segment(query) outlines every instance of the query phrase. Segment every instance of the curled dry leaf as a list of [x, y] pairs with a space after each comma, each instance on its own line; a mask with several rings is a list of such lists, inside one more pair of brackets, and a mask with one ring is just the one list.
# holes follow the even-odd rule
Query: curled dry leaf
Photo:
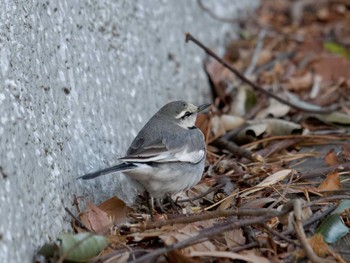
[[126, 205], [124, 202], [116, 197], [113, 197], [97, 206], [92, 203], [88, 201], [87, 204], [87, 209], [80, 214], [79, 216], [82, 222], [86, 226], [92, 231], [99, 234], [103, 234], [107, 233], [110, 227], [115, 224], [119, 224], [125, 222], [127, 213], [130, 209]]
[[329, 124], [349, 125], [350, 125], [350, 115], [340, 112], [331, 112], [333, 113], [325, 114], [316, 114], [312, 116], [323, 122]]
[[318, 190], [323, 191], [329, 191], [340, 190], [341, 187], [339, 174], [338, 172], [334, 172], [329, 174], [328, 174], [325, 180], [318, 186]]
[[226, 114], [219, 116], [217, 115], [210, 118], [209, 122], [205, 130], [206, 132], [209, 127], [210, 130], [209, 135], [207, 131], [207, 133], [209, 137], [207, 139], [209, 143], [222, 136], [226, 134], [226, 132], [235, 128], [242, 126], [245, 122], [243, 118], [231, 115], [227, 115]]
[[128, 212], [132, 210], [128, 207], [126, 205], [123, 201], [114, 196], [113, 197], [100, 204], [98, 207], [105, 212], [106, 212], [110, 220], [113, 224], [117, 225], [126, 221], [126, 217]]
[[241, 197], [243, 197], [251, 194], [263, 188], [268, 187], [277, 183], [285, 179], [289, 175], [293, 173], [293, 170], [291, 169], [286, 169], [277, 172], [269, 176], [250, 190], [247, 191], [241, 194]]
[[79, 216], [82, 222], [87, 227], [92, 231], [98, 234], [104, 234], [108, 232], [109, 228], [112, 224], [112, 223], [107, 213], [92, 203], [88, 201], [87, 204], [87, 209], [83, 212]]
[[287, 115], [291, 108], [288, 105], [281, 103], [278, 101], [274, 99], [270, 99], [269, 101], [269, 105], [267, 108], [263, 109], [256, 115], [256, 119], [261, 119], [272, 116], [278, 118], [283, 117]]
[[300, 125], [295, 123], [279, 119], [260, 119], [262, 120], [247, 121], [249, 125], [240, 131], [237, 136], [237, 140], [240, 142], [245, 142], [253, 140], [256, 138], [271, 136], [275, 136], [288, 135], [298, 133], [300, 133], [301, 129], [302, 129]]
[[332, 149], [328, 151], [324, 159], [325, 159], [326, 164], [329, 166], [340, 164], [341, 164], [341, 163], [338, 158], [337, 154], [335, 153], [334, 149]]
[[220, 116], [220, 120], [223, 127], [226, 132], [242, 126], [245, 122], [245, 121], [242, 117], [230, 115], [228, 115], [224, 114]]

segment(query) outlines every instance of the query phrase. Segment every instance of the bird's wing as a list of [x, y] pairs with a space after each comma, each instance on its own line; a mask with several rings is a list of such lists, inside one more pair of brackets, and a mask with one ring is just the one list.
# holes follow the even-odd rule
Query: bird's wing
[[188, 145], [176, 148], [171, 148], [165, 140], [158, 140], [141, 147], [133, 150], [133, 153], [119, 159], [126, 162], [156, 162], [160, 163], [169, 162], [182, 162], [197, 163], [203, 159], [205, 155], [205, 151], [203, 149], [197, 150], [190, 150]]

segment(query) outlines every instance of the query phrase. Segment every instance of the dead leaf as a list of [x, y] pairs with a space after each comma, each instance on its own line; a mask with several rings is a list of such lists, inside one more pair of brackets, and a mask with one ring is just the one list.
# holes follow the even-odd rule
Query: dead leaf
[[323, 81], [328, 82], [328, 84], [335, 83], [338, 79], [342, 78], [346, 79], [350, 79], [350, 71], [348, 70], [350, 67], [350, 61], [345, 58], [341, 56], [335, 55], [324, 54], [324, 55], [319, 57], [318, 59], [313, 62], [313, 66], [312, 67], [316, 74], [322, 76]]
[[337, 154], [335, 153], [334, 149], [332, 149], [327, 152], [325, 158], [324, 156], [325, 161], [328, 166], [332, 166], [334, 165], [341, 164], [341, 163], [338, 158]]
[[169, 252], [167, 256], [169, 263], [198, 263], [203, 262], [199, 259], [195, 259], [183, 254], [180, 250], [176, 250]]
[[263, 109], [257, 114], [256, 119], [261, 119], [273, 116], [274, 117], [278, 118], [283, 117], [287, 115], [291, 108], [287, 105], [277, 101], [278, 100], [273, 99], [269, 99], [269, 105], [267, 108]]
[[328, 174], [325, 180], [318, 186], [318, 190], [323, 191], [327, 191], [340, 190], [341, 186], [340, 184], [340, 180], [339, 173], [338, 172], [334, 172], [329, 174]]
[[294, 171], [291, 169], [286, 169], [277, 172], [271, 175], [266, 178], [261, 182], [251, 189], [241, 194], [240, 196], [243, 197], [251, 194], [262, 189], [263, 188], [268, 187], [287, 178], [287, 176], [291, 174]]
[[[209, 220], [204, 222], [199, 222], [186, 225], [180, 228], [177, 225], [177, 228], [170, 232], [164, 232], [158, 236], [166, 245], [171, 245], [187, 239], [194, 236], [198, 234], [199, 231], [203, 228], [209, 227], [214, 224], [214, 220]], [[210, 241], [208, 240], [203, 242], [187, 247], [180, 251], [185, 255], [189, 255], [193, 251], [215, 251], [216, 249], [215, 245]]]
[[227, 245], [231, 250], [233, 247], [245, 245], [246, 239], [241, 228], [237, 229], [237, 228], [232, 230], [224, 232], [224, 237]]
[[290, 78], [286, 84], [287, 89], [293, 91], [309, 90], [311, 88], [313, 80], [313, 76], [312, 76], [311, 72], [304, 72], [300, 75], [295, 75]]
[[226, 132], [242, 126], [245, 122], [245, 121], [242, 117], [230, 115], [228, 115], [224, 114], [220, 116], [220, 120], [223, 127]]
[[128, 207], [126, 205], [123, 201], [114, 196], [113, 197], [102, 203], [98, 206], [100, 209], [107, 213], [109, 217], [111, 222], [116, 225], [120, 224], [126, 221], [126, 216], [129, 211], [131, 211], [132, 210]]
[[325, 123], [333, 124], [346, 125], [350, 125], [350, 115], [340, 112], [336, 111], [328, 114], [317, 114], [311, 115], [314, 117], [320, 120]]
[[330, 251], [328, 246], [325, 242], [322, 234], [314, 234], [309, 240], [309, 242], [313, 249], [316, 254], [321, 257], [324, 257], [328, 255]]
[[208, 133], [208, 127], [210, 119], [208, 115], [207, 114], [199, 113], [197, 116], [196, 122], [195, 125], [197, 127], [201, 130], [205, 137]]
[[87, 202], [87, 209], [79, 215], [79, 216], [81, 220], [84, 225], [97, 234], [104, 234], [108, 232], [109, 228], [112, 224], [112, 223], [107, 213], [92, 203], [88, 201]]

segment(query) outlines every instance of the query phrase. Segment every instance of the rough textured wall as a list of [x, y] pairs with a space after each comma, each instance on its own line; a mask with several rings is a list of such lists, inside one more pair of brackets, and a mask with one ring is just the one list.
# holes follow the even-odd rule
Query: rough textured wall
[[[223, 47], [222, 39], [233, 36], [232, 25], [213, 20], [199, 8], [196, 1], [181, 0], [177, 1], [164, 0], [160, 1], [97, 0], [83, 1], [68, 0], [52, 1], [22, 1], [0, 0], [0, 247], [0, 262], [30, 262], [35, 249], [48, 240], [54, 240], [59, 232], [68, 228], [70, 219], [64, 210], [65, 206], [71, 207], [74, 194], [86, 196], [97, 202], [116, 194], [130, 202], [135, 192], [122, 175], [108, 176], [84, 183], [74, 179], [79, 175], [115, 163], [117, 157], [122, 156], [134, 136], [151, 115], [161, 106], [170, 100], [182, 99], [196, 103], [209, 101], [207, 81], [202, 71], [203, 52], [193, 45], [184, 43], [184, 33], [188, 31], [200, 38], [214, 48]], [[243, 10], [257, 5], [257, 1], [205, 1], [220, 14], [233, 17]]]

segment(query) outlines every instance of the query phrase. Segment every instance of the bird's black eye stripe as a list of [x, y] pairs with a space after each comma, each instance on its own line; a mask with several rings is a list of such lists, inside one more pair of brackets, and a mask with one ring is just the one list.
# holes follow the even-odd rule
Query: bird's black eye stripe
[[184, 115], [182, 116], [182, 120], [183, 119], [192, 115], [192, 113], [188, 111], [186, 111]]

